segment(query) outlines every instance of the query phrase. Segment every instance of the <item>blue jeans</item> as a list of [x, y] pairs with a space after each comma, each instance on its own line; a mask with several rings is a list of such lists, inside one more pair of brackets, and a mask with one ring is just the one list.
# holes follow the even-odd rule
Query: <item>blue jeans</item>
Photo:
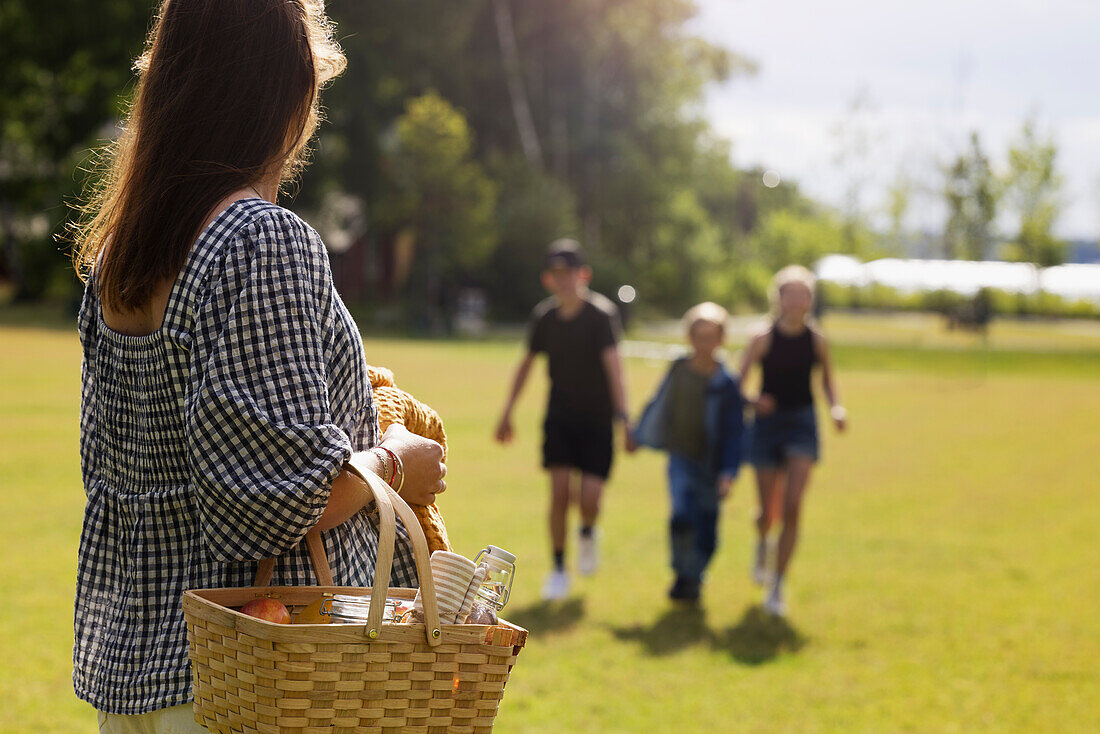
[[712, 557], [717, 546], [717, 527], [719, 504], [717, 493], [717, 476], [713, 470], [705, 465], [675, 454], [670, 454], [668, 470], [672, 510], [670, 531], [672, 566], [677, 575], [701, 584], [704, 572]]

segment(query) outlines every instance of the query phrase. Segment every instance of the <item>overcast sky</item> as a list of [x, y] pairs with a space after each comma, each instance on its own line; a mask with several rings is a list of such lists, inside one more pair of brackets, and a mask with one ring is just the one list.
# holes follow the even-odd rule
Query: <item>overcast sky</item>
[[[710, 88], [704, 111], [716, 129], [734, 142], [734, 161], [741, 166], [762, 165], [798, 182], [809, 195], [840, 206], [855, 181], [861, 181], [861, 210], [872, 216], [881, 211], [886, 185], [904, 175], [926, 191], [914, 198], [909, 225], [939, 230], [945, 216], [936, 190], [943, 185], [940, 169], [962, 146], [975, 128], [995, 166], [1002, 166], [1007, 146], [1030, 114], [1057, 140], [1067, 206], [1057, 228], [1063, 236], [1096, 238], [1100, 230], [1100, 3], [1093, 0], [877, 0], [698, 0], [701, 10], [694, 29], [706, 37], [757, 62], [759, 73]], [[861, 138], [868, 140], [868, 152], [838, 161], [838, 154]]]

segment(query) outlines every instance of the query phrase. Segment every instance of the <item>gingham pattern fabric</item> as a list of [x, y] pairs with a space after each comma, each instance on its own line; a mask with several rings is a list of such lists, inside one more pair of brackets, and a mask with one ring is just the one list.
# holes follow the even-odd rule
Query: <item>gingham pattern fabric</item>
[[[278, 556], [272, 584], [317, 585], [302, 538], [326, 507], [333, 479], [352, 452], [376, 445], [378, 430], [362, 343], [355, 323], [335, 291], [324, 246], [315, 231], [290, 212], [257, 198], [232, 203], [199, 237], [172, 289], [161, 329], [141, 338], [118, 334], [103, 323], [93, 275], [88, 281], [78, 321], [83, 349], [80, 454], [87, 501], [79, 549], [75, 606], [74, 685], [78, 697], [111, 714], [139, 714], [192, 700], [182, 597], [184, 589], [252, 585], [258, 559]], [[375, 519], [362, 513], [322, 536], [336, 584], [371, 586], [378, 539]], [[416, 573], [407, 533], [400, 526], [391, 584], [416, 587]]]

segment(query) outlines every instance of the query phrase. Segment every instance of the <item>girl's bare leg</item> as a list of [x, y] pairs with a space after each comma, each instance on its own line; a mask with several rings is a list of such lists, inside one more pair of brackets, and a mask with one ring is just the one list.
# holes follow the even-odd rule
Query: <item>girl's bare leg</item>
[[569, 467], [553, 466], [549, 468], [551, 483], [551, 499], [549, 517], [549, 526], [553, 551], [561, 553], [565, 550], [568, 508], [570, 503], [570, 481], [572, 472]]
[[784, 472], [778, 468], [758, 469], [756, 473], [759, 507], [756, 523], [759, 538], [762, 542], [777, 520], [774, 510], [782, 486], [781, 481]]
[[783, 505], [783, 526], [779, 540], [777, 566], [777, 575], [782, 578], [790, 562], [797, 541], [802, 500], [807, 487], [814, 461], [808, 457], [794, 456], [787, 463], [787, 482]]
[[769, 576], [768, 567], [768, 547], [767, 536], [772, 527], [776, 524], [778, 517], [776, 509], [782, 497], [782, 487], [784, 472], [779, 469], [758, 469], [756, 471], [759, 507], [756, 523], [758, 534], [753, 563], [752, 572], [753, 579], [758, 584], [763, 585], [767, 583]]
[[580, 510], [583, 527], [593, 527], [597, 522], [600, 510], [600, 504], [604, 482], [602, 477], [587, 473], [581, 475], [580, 488]]

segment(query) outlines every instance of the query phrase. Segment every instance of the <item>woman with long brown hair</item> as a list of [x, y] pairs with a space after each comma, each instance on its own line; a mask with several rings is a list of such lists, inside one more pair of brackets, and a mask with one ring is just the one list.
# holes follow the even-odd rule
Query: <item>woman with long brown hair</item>
[[[396, 428], [380, 437], [358, 328], [334, 289], [325, 248], [314, 229], [273, 201], [298, 168], [318, 120], [318, 90], [345, 65], [319, 0], [164, 0], [139, 66], [140, 79], [124, 131], [109, 153], [102, 185], [92, 194], [76, 236], [75, 263], [87, 285], [78, 321], [83, 350], [80, 450], [86, 505], [79, 550], [75, 608], [74, 685], [77, 695], [98, 709], [101, 732], [197, 730], [190, 713], [191, 688], [181, 596], [185, 588], [250, 585], [260, 559], [278, 557], [272, 584], [316, 584], [302, 537], [318, 527], [336, 584], [370, 586], [378, 535], [364, 507], [349, 460], [394, 480], [401, 467], [405, 499], [426, 505], [444, 488], [441, 446]], [[394, 584], [416, 585], [411, 553], [403, 532], [394, 567]]]

